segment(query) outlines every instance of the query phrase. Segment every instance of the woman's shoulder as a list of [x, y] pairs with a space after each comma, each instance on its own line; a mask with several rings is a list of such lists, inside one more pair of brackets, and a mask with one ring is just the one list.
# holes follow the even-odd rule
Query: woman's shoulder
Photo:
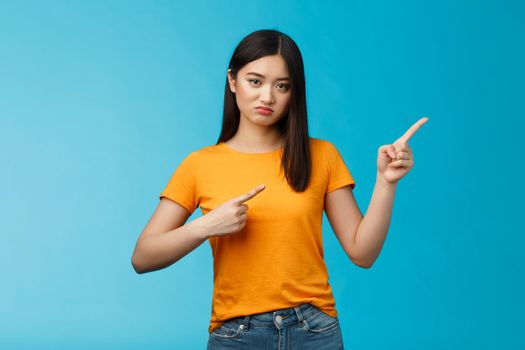
[[314, 137], [309, 137], [310, 145], [313, 150], [322, 150], [331, 145], [333, 144], [329, 141], [325, 139]]
[[309, 139], [309, 140], [312, 145], [316, 145], [317, 146], [323, 143], [324, 141], [325, 143], [325, 140], [320, 138], [310, 136]]
[[338, 157], [340, 153], [338, 148], [335, 143], [326, 139], [316, 138], [310, 138], [311, 147], [311, 151], [313, 155], [319, 157], [323, 159], [329, 159], [334, 157]]
[[202, 146], [189, 151], [188, 156], [189, 157], [201, 160], [208, 158], [212, 156], [216, 155], [224, 150], [221, 143], [218, 144], [215, 144]]
[[316, 138], [310, 137], [310, 141], [313, 146], [318, 148], [330, 150], [337, 149], [337, 147], [335, 143], [327, 139]]

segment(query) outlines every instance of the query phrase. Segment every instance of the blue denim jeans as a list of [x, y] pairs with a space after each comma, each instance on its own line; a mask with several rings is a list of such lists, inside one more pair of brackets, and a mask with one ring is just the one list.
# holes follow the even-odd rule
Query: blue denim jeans
[[340, 326], [338, 318], [330, 316], [311, 304], [307, 303], [292, 307], [263, 313], [237, 317], [227, 320], [218, 328], [209, 334], [207, 350], [238, 349], [248, 350], [255, 349], [260, 350], [344, 350]]

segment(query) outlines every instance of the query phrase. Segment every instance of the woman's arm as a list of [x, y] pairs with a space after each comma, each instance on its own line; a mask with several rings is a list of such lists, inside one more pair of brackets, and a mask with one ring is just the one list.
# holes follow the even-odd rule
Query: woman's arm
[[414, 165], [414, 160], [412, 151], [407, 142], [415, 133], [429, 118], [424, 117], [414, 124], [398, 139], [392, 144], [381, 146], [378, 151], [376, 181], [370, 204], [364, 217], [362, 217], [349, 185], [328, 193], [325, 198], [325, 209], [333, 229], [346, 253], [356, 265], [367, 268], [371, 267], [379, 255], [385, 240], [390, 224], [396, 187], [399, 180], [407, 174]]
[[364, 217], [359, 224], [356, 231], [353, 250], [362, 267], [370, 268], [378, 257], [383, 246], [390, 225], [392, 213], [395, 191], [398, 183], [390, 183], [386, 181], [378, 173], [374, 189], [368, 208]]
[[327, 217], [334, 232], [343, 249], [352, 262], [358, 266], [365, 268], [370, 268], [379, 255], [386, 237], [390, 223], [396, 184], [390, 184], [386, 182], [378, 175], [372, 197], [367, 211], [364, 218], [355, 200], [352, 190], [350, 186], [345, 186], [326, 194], [325, 199], [325, 209]]
[[165, 268], [176, 262], [202, 244], [208, 238], [203, 233], [199, 226], [194, 223], [197, 219], [187, 224], [173, 230], [163, 233], [152, 234], [145, 237], [137, 243], [132, 259], [132, 264], [136, 272], [141, 274]]
[[132, 266], [137, 273], [142, 273], [154, 271], [167, 267], [176, 262], [203, 243], [208, 236], [203, 225], [199, 225], [200, 218], [194, 220], [184, 225], [190, 214], [186, 209], [177, 203], [168, 199], [163, 198], [143, 231], [139, 237], [132, 256]]

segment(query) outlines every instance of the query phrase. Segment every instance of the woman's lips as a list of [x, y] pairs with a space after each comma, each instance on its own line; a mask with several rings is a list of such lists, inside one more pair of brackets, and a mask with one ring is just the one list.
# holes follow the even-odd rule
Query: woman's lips
[[267, 109], [262, 107], [257, 107], [256, 110], [258, 113], [265, 115], [270, 115], [273, 111], [271, 109]]

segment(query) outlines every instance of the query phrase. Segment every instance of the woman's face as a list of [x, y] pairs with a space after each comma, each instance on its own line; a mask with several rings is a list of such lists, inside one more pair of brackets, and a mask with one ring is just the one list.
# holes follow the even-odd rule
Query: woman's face
[[[236, 101], [242, 117], [246, 118], [253, 123], [266, 126], [274, 124], [287, 114], [291, 95], [291, 91], [290, 87], [291, 81], [286, 63], [280, 55], [273, 55], [263, 57], [247, 64], [239, 70], [235, 81], [231, 75], [230, 69], [228, 72], [228, 79], [230, 88], [236, 97]], [[265, 107], [271, 109], [270, 113], [262, 111], [257, 107]]]

